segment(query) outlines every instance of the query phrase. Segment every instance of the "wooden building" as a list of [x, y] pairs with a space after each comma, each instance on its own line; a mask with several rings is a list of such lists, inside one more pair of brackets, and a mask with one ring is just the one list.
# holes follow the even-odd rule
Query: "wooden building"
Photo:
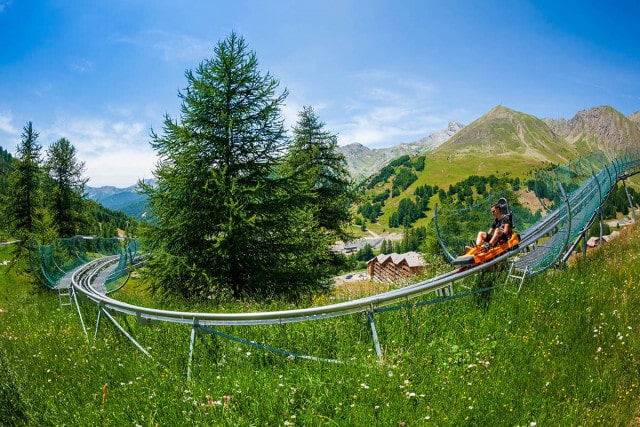
[[378, 282], [387, 283], [405, 283], [410, 281], [412, 277], [418, 274], [424, 269], [426, 264], [420, 253], [414, 252], [409, 252], [401, 254], [394, 253], [390, 254], [381, 254], [368, 261], [367, 266], [367, 271], [370, 278]]

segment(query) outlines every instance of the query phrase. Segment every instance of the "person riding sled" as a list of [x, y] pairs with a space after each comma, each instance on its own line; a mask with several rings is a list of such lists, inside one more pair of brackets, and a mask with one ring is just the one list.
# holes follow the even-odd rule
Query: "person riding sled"
[[[513, 231], [513, 227], [512, 216], [510, 212], [503, 214], [499, 203], [497, 203], [491, 206], [491, 211], [494, 219], [488, 231], [480, 231], [477, 236], [475, 243], [476, 246], [482, 246], [482, 249], [486, 251], [500, 244], [509, 240]], [[470, 249], [468, 246], [466, 249]]]

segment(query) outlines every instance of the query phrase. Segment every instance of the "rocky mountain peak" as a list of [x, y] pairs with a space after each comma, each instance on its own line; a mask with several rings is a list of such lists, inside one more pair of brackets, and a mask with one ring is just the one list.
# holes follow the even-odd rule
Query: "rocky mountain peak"
[[455, 120], [448, 123], [447, 128], [437, 131], [430, 135], [413, 142], [407, 143], [402, 143], [391, 147], [371, 149], [359, 143], [354, 143], [339, 147], [339, 151], [345, 155], [349, 169], [356, 180], [360, 180], [374, 174], [391, 161], [396, 158], [405, 155], [417, 155], [431, 152], [447, 141], [465, 126]]
[[640, 147], [640, 130], [637, 125], [612, 107], [606, 106], [600, 106], [580, 111], [571, 119], [552, 130], [572, 144], [584, 146], [591, 151], [617, 152], [628, 147]]

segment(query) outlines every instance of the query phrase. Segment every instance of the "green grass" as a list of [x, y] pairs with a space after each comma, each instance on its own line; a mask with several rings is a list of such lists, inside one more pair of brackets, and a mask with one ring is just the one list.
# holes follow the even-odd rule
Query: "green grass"
[[[57, 295], [30, 283], [30, 278], [0, 265], [0, 379], [0, 419], [7, 425], [105, 426], [254, 425], [342, 426], [347, 425], [506, 425], [632, 425], [640, 412], [640, 291], [640, 230], [636, 229], [564, 270], [554, 270], [526, 281], [522, 292], [516, 295], [503, 288], [441, 303], [375, 314], [376, 324], [384, 355], [382, 364], [377, 358], [366, 318], [360, 315], [280, 326], [222, 327], [218, 330], [249, 340], [298, 353], [340, 360], [340, 364], [290, 358], [206, 334], [199, 336], [195, 347], [191, 382], [186, 379], [190, 326], [169, 324], [138, 325], [133, 317], [116, 317], [154, 357], [146, 357], [103, 318], [96, 340], [92, 338], [96, 321], [96, 308], [87, 303], [80, 304], [90, 337], [85, 337], [75, 308], [59, 307]], [[143, 303], [151, 298], [137, 281], [125, 286], [122, 298]], [[0, 264], [8, 255], [6, 248], [0, 248]], [[243, 310], [260, 310], [266, 307], [251, 305]], [[478, 286], [473, 279], [459, 285]], [[218, 310], [236, 310], [239, 303]]]

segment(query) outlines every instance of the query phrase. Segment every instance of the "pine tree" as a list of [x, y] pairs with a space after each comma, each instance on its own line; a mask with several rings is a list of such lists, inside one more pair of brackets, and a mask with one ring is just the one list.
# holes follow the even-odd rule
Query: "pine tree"
[[82, 176], [85, 169], [85, 163], [76, 158], [76, 148], [65, 138], [61, 138], [50, 145], [47, 151], [47, 158], [45, 162], [45, 169], [49, 178], [46, 182], [48, 203], [57, 231], [58, 237], [70, 237], [80, 232], [87, 222], [84, 217], [83, 199], [85, 186], [88, 180]]
[[320, 268], [304, 268], [323, 255], [325, 242], [315, 231], [317, 226], [312, 209], [299, 202], [298, 191], [291, 191], [291, 181], [281, 176], [278, 166], [288, 143], [280, 111], [287, 94], [286, 90], [276, 95], [279, 82], [269, 74], [261, 75], [255, 54], [248, 49], [244, 40], [233, 32], [227, 39], [218, 43], [214, 50], [215, 56], [202, 62], [195, 71], [186, 71], [187, 87], [179, 96], [182, 102], [180, 121], [165, 116], [162, 136], [152, 132], [152, 144], [160, 159], [154, 172], [155, 184], [139, 183], [147, 197], [154, 225], [143, 232], [143, 239], [152, 253], [145, 276], [154, 290], [194, 298], [220, 298], [230, 291], [234, 297], [299, 292], [318, 285], [326, 271]]
[[35, 234], [42, 214], [41, 210], [42, 202], [40, 183], [42, 175], [41, 166], [41, 147], [37, 141], [39, 134], [33, 129], [32, 122], [28, 122], [23, 129], [22, 138], [16, 150], [17, 156], [14, 160], [14, 165], [8, 179], [8, 186], [6, 210], [7, 219], [10, 233], [17, 238], [21, 239], [24, 243]]
[[347, 165], [345, 156], [337, 150], [336, 136], [324, 130], [324, 124], [319, 120], [312, 107], [306, 106], [299, 114], [299, 119], [293, 130], [294, 137], [292, 146], [285, 159], [285, 168], [294, 176], [301, 185], [301, 190], [316, 211], [314, 215], [322, 231], [330, 233], [337, 239], [347, 240], [353, 237], [347, 232], [347, 226], [351, 223], [352, 217], [350, 209], [356, 199], [356, 194], [353, 190], [353, 183]]

